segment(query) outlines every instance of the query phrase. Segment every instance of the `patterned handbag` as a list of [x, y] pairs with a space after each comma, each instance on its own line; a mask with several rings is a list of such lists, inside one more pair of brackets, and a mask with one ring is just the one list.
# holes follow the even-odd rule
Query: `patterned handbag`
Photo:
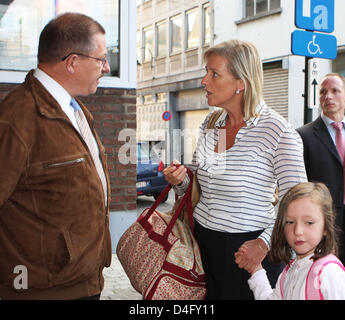
[[[203, 300], [206, 294], [205, 277], [198, 245], [193, 235], [192, 229], [193, 213], [191, 196], [193, 180], [193, 174], [188, 167], [187, 172], [191, 182], [183, 197], [179, 199], [179, 204], [175, 212], [163, 213], [156, 210], [157, 207], [168, 193], [172, 186], [168, 185], [162, 192], [150, 209], [144, 210], [137, 220], [120, 238], [117, 248], [117, 256], [133, 286], [147, 300]], [[189, 224], [178, 218], [185, 206], [188, 211]]]

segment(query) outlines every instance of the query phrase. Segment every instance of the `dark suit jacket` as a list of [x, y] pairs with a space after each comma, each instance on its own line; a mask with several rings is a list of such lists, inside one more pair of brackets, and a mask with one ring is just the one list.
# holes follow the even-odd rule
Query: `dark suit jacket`
[[326, 126], [320, 116], [316, 120], [297, 129], [302, 139], [304, 147], [304, 158], [307, 176], [309, 181], [318, 182], [323, 182], [329, 188], [337, 214], [336, 221], [339, 227], [343, 225], [342, 221], [344, 202], [344, 169], [340, 159], [335, 145], [330, 135]]

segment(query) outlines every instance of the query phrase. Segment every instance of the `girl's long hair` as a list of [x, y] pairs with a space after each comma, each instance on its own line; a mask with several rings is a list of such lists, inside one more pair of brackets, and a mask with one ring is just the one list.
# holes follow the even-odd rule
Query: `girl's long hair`
[[283, 198], [279, 206], [278, 215], [274, 227], [271, 240], [271, 249], [269, 254], [272, 262], [279, 263], [284, 262], [289, 263], [293, 256], [293, 252], [286, 240], [284, 231], [286, 222], [286, 213], [289, 205], [292, 201], [303, 198], [310, 198], [312, 202], [320, 206], [320, 208], [324, 216], [324, 226], [326, 234], [316, 248], [312, 257], [313, 260], [323, 257], [331, 253], [337, 255], [337, 247], [335, 221], [332, 199], [331, 195], [327, 187], [322, 183], [307, 182], [305, 183], [301, 183], [295, 186], [288, 191]]

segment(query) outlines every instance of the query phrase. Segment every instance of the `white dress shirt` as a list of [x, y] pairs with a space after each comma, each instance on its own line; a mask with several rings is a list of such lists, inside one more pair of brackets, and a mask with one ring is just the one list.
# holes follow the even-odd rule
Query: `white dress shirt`
[[[75, 129], [80, 133], [80, 130], [76, 120], [73, 107], [70, 104], [72, 98], [70, 94], [57, 82], [43, 71], [41, 69], [37, 68], [34, 73], [34, 75], [58, 103], [64, 112], [72, 123]], [[97, 150], [99, 151], [98, 145], [94, 136], [93, 137], [93, 142], [95, 145]]]
[[[324, 115], [323, 111], [321, 114], [321, 117], [326, 126], [331, 137], [335, 145], [336, 145], [335, 138], [336, 134], [336, 130], [331, 124], [336, 121], [331, 119]], [[343, 135], [345, 138], [345, 126], [344, 126], [342, 130]], [[343, 122], [345, 124], [345, 117], [344, 117], [341, 122]]]
[[79, 127], [76, 121], [73, 108], [70, 104], [71, 98], [72, 98], [68, 92], [57, 82], [43, 71], [41, 69], [37, 68], [34, 73], [34, 75], [41, 83], [45, 88], [53, 97], [58, 103], [61, 107], [64, 112], [70, 120], [77, 131], [80, 133]]
[[[305, 300], [305, 293], [306, 279], [313, 262], [311, 258], [312, 254], [301, 259], [296, 259], [291, 265], [287, 272], [284, 285], [283, 292], [284, 300]], [[321, 284], [320, 289], [325, 300], [345, 300], [345, 272], [340, 266], [334, 263], [330, 263], [324, 267], [320, 277]], [[281, 274], [279, 277], [275, 288], [272, 289], [264, 269], [259, 269], [248, 281], [249, 287], [253, 292], [256, 300], [282, 300], [280, 285]]]

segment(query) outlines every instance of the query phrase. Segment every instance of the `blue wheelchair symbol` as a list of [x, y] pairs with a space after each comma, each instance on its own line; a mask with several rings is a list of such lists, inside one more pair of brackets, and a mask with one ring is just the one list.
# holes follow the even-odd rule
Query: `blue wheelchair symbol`
[[293, 54], [315, 58], [335, 59], [337, 55], [337, 41], [335, 36], [323, 33], [318, 33], [306, 31], [299, 30], [295, 30], [292, 34], [291, 45], [291, 50]]
[[314, 55], [319, 53], [320, 54], [324, 53], [320, 50], [320, 49], [319, 45], [316, 43], [315, 42], [316, 35], [313, 35], [312, 39], [308, 44], [308, 50], [310, 54]]

